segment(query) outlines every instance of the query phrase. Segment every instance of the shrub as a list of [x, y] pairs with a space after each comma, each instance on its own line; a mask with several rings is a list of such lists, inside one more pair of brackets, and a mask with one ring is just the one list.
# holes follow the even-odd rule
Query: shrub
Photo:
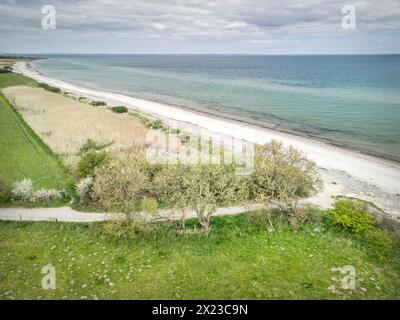
[[32, 180], [30, 179], [23, 179], [23, 180], [15, 182], [12, 187], [12, 195], [17, 199], [23, 201], [28, 201], [30, 198], [32, 194]]
[[107, 160], [107, 153], [103, 152], [89, 151], [81, 156], [81, 158], [78, 164], [77, 171], [78, 177], [80, 178], [84, 178], [90, 175], [92, 175], [95, 169], [106, 162]]
[[185, 144], [189, 142], [190, 140], [190, 135], [186, 134], [182, 134], [184, 135], [179, 135], [179, 138], [182, 144]]
[[52, 92], [57, 93], [61, 92], [60, 88], [54, 87], [49, 85], [45, 83], [39, 83], [39, 87], [40, 87], [48, 91]]
[[144, 197], [140, 202], [140, 211], [142, 211], [148, 213], [156, 213], [158, 206], [157, 200], [151, 197]]
[[54, 189], [45, 189], [43, 188], [34, 192], [29, 200], [32, 202], [49, 202], [53, 200], [59, 199], [63, 197], [63, 191]]
[[91, 101], [90, 105], [91, 104], [93, 106], [106, 106], [107, 104], [103, 101]]
[[354, 201], [348, 200], [339, 200], [335, 203], [335, 207], [332, 209], [327, 211], [327, 214], [333, 219], [333, 223], [339, 225], [345, 229], [350, 231], [358, 236], [362, 235], [368, 232], [374, 231], [374, 220], [365, 210], [362, 205]]
[[93, 177], [90, 177], [90, 176], [80, 180], [76, 187], [77, 192], [80, 198], [80, 203], [84, 205], [88, 205], [90, 202], [90, 193], [92, 189], [93, 181]]
[[115, 238], [123, 240], [132, 239], [144, 239], [150, 237], [154, 240], [155, 237], [162, 237], [167, 234], [170, 230], [170, 226], [165, 222], [149, 222], [137, 217], [129, 220], [112, 220], [107, 222], [102, 225], [102, 232], [107, 235]]
[[285, 148], [281, 142], [273, 141], [263, 145], [256, 145], [255, 149], [254, 166], [254, 170], [250, 177], [250, 182], [251, 198], [258, 201], [271, 202], [275, 202], [279, 204], [288, 206], [292, 211], [296, 211], [299, 198], [310, 196], [320, 185], [320, 180], [315, 163], [309, 160], [298, 150], [292, 147]]
[[137, 202], [144, 196], [148, 186], [149, 179], [147, 175], [147, 164], [144, 157], [136, 152], [125, 152], [114, 157], [104, 166], [97, 167], [94, 171], [94, 179], [92, 189], [90, 195], [93, 206], [103, 210], [122, 212], [128, 213], [137, 211]]
[[4, 202], [9, 201], [12, 197], [12, 189], [10, 184], [4, 179], [0, 177], [0, 202]]
[[97, 150], [101, 150], [111, 145], [113, 143], [98, 143], [95, 141], [91, 139], [87, 139], [80, 149], [79, 154], [82, 154], [92, 150], [99, 151]]
[[191, 209], [196, 211], [200, 225], [205, 229], [209, 228], [210, 218], [218, 206], [242, 201], [247, 198], [247, 184], [244, 177], [236, 174], [236, 165], [186, 165], [179, 164], [167, 166], [162, 169], [158, 174], [153, 184], [158, 187], [160, 197], [165, 201], [175, 203], [176, 207], [183, 210]]
[[126, 113], [128, 112], [128, 108], [124, 106], [114, 106], [116, 107], [112, 107], [111, 110], [116, 113]]

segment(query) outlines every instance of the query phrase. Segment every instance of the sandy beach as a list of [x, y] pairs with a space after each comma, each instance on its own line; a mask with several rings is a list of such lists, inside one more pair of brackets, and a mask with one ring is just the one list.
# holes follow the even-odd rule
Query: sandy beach
[[317, 195], [307, 201], [325, 208], [331, 206], [335, 196], [345, 196], [357, 198], [372, 202], [378, 207], [397, 218], [400, 217], [400, 164], [386, 160], [330, 145], [321, 141], [293, 135], [208, 115], [165, 104], [145, 100], [117, 93], [82, 87], [57, 79], [49, 77], [34, 69], [30, 62], [22, 61], [14, 65], [14, 72], [20, 73], [39, 81], [59, 88], [70, 93], [92, 99], [106, 101], [110, 106], [123, 105], [148, 114], [164, 121], [178, 121], [180, 127], [187, 131], [198, 132], [201, 128], [209, 137], [219, 137], [224, 136], [247, 141], [253, 143], [263, 143], [273, 139], [280, 140], [286, 145], [291, 145], [300, 149], [311, 159], [315, 161], [321, 170], [321, 175], [324, 181], [324, 189]]

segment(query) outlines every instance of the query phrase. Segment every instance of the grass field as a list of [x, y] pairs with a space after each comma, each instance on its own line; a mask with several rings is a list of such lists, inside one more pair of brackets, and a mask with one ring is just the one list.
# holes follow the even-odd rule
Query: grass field
[[13, 73], [3, 73], [5, 74], [0, 74], [0, 89], [3, 88], [10, 86], [25, 85], [34, 86], [34, 87], [38, 86], [37, 82], [36, 82], [30, 78], [26, 77], [25, 76]]
[[[377, 244], [355, 239], [345, 232], [326, 227], [322, 222], [307, 223], [298, 231], [291, 230], [283, 220], [272, 219], [276, 231], [270, 232], [242, 215], [237, 216], [213, 218], [213, 227], [208, 235], [184, 234], [173, 231], [150, 234], [139, 239], [119, 240], [103, 232], [102, 224], [83, 224], [0, 222], [0, 299], [26, 298], [37, 299], [168, 299], [238, 299], [242, 298], [259, 299], [400, 299], [400, 262], [398, 258], [399, 250], [386, 251]], [[352, 290], [342, 289], [340, 280], [344, 275], [332, 272], [331, 268], [352, 265], [356, 271], [356, 288]], [[50, 263], [56, 268], [56, 290], [44, 290], [41, 286], [41, 268]], [[335, 285], [336, 293], [328, 290]], [[320, 227], [321, 231], [317, 232], [315, 227]]]

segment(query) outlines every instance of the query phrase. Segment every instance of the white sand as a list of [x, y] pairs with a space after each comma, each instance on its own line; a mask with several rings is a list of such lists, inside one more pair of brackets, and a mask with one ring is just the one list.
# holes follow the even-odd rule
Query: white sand
[[325, 182], [325, 190], [312, 200], [324, 207], [328, 206], [332, 201], [331, 197], [337, 195], [353, 196], [373, 202], [377, 205], [389, 212], [400, 216], [400, 165], [397, 163], [333, 146], [323, 142], [241, 123], [187, 110], [177, 107], [136, 98], [121, 94], [94, 89], [85, 88], [46, 76], [34, 70], [29, 62], [17, 62], [14, 66], [14, 71], [21, 73], [34, 79], [62, 89], [66, 91], [93, 99], [105, 101], [110, 105], [122, 105], [142, 111], [164, 120], [169, 119], [176, 120], [184, 124], [185, 129], [205, 128], [210, 136], [217, 134], [232, 137], [255, 143], [263, 143], [273, 139], [281, 140], [284, 144], [294, 146], [300, 149], [311, 159], [315, 161], [320, 168]]

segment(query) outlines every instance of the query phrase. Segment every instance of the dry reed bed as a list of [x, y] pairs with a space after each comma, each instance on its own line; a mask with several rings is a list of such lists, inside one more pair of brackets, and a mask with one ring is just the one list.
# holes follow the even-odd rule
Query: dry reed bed
[[87, 139], [91, 139], [98, 143], [107, 144], [111, 143], [112, 148], [120, 147], [127, 148], [137, 145], [144, 145], [146, 136], [147, 128], [133, 117], [128, 114], [117, 114], [106, 108], [94, 107], [84, 103], [69, 98], [57, 93], [52, 93], [41, 88], [30, 87], [26, 86], [15, 86], [5, 88], [1, 90], [7, 98], [17, 109], [26, 121], [31, 127], [49, 146], [53, 151], [67, 158], [74, 157], [78, 152]]

